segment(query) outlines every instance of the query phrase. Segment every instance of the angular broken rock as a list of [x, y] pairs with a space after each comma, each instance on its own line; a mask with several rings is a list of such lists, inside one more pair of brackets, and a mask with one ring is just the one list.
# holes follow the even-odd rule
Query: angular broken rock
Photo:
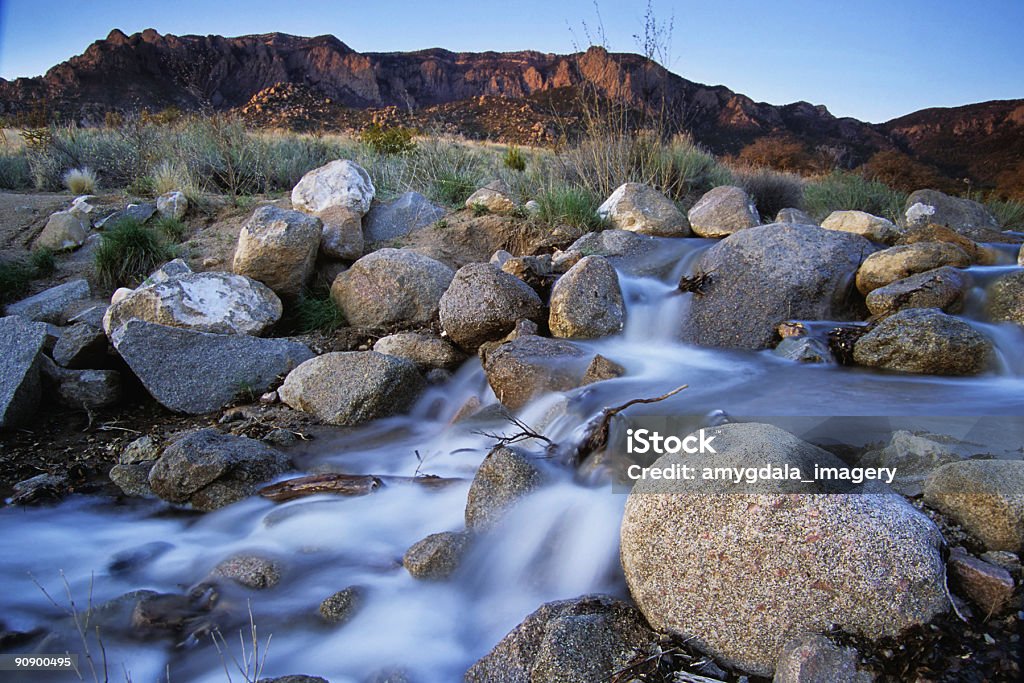
[[44, 323], [29, 322], [17, 316], [0, 317], [0, 429], [13, 427], [22, 424], [32, 417], [39, 403], [41, 392], [41, 354], [47, 335], [47, 329]]
[[17, 315], [36, 322], [46, 322], [59, 325], [64, 324], [67, 318], [67, 311], [75, 304], [86, 300], [91, 296], [89, 284], [85, 279], [76, 279], [50, 288], [32, 296], [14, 303], [9, 304], [5, 309], [6, 315]]
[[267, 339], [242, 335], [219, 335], [134, 320], [130, 320], [118, 328], [111, 337], [115, 348], [147, 390], [161, 405], [173, 411], [191, 414], [204, 414], [218, 409], [239, 397], [258, 396], [269, 389], [281, 376], [314, 356], [305, 345], [285, 339]]
[[986, 618], [999, 613], [1002, 609], [1008, 605], [1014, 591], [1015, 585], [1012, 577], [1006, 569], [989, 563], [975, 557], [958, 547], [952, 550], [947, 564], [951, 579], [969, 598], [983, 610]]

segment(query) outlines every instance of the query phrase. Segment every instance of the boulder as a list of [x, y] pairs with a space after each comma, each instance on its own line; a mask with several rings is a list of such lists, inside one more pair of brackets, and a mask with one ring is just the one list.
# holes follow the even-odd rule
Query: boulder
[[968, 323], [933, 308], [912, 308], [898, 312], [885, 319], [855, 342], [853, 356], [856, 363], [870, 367], [905, 372], [942, 375], [971, 375], [983, 372], [991, 363], [994, 353], [992, 342]]
[[1024, 326], [1024, 271], [1015, 271], [1001, 277], [992, 283], [986, 290], [986, 312], [991, 320], [1012, 322]]
[[206, 511], [223, 507], [253, 494], [259, 485], [285, 471], [289, 465], [288, 458], [278, 451], [257, 440], [222, 433], [212, 427], [188, 433], [167, 446], [153, 465], [148, 477], [151, 490], [163, 499], [176, 504], [191, 504], [194, 508]]
[[938, 268], [913, 275], [872, 290], [866, 297], [866, 304], [870, 312], [876, 316], [888, 315], [908, 308], [937, 308], [949, 313], [958, 313], [963, 310], [965, 298], [972, 285], [971, 277], [964, 271], [948, 266]]
[[963, 549], [958, 547], [951, 551], [947, 566], [952, 584], [982, 609], [986, 619], [997, 614], [1008, 605], [1013, 595], [1015, 587], [1013, 578], [1005, 568], [988, 563], [969, 554]]
[[753, 199], [741, 188], [733, 186], [719, 186], [705, 193], [688, 212], [688, 219], [693, 232], [702, 237], [715, 238], [725, 237], [744, 229], [760, 225], [760, 217]]
[[[725, 665], [761, 676], [771, 676], [785, 645], [799, 635], [837, 629], [865, 638], [895, 637], [911, 627], [925, 624], [949, 608], [944, 585], [944, 566], [940, 553], [942, 536], [933, 523], [898, 496], [885, 493], [823, 495], [812, 491], [836, 490], [819, 482], [806, 493], [792, 493], [794, 482], [762, 480], [741, 490], [724, 482], [713, 485], [698, 478], [692, 481], [649, 478], [638, 480], [627, 499], [621, 530], [621, 559], [631, 594], [653, 629], [674, 634]], [[819, 462], [830, 467], [836, 458], [772, 426], [740, 423], [713, 428], [715, 455], [707, 454], [696, 464], [685, 454], [662, 455], [651, 467], [664, 469], [684, 464], [701, 466], [782, 467]]]
[[313, 414], [323, 423], [350, 426], [403, 411], [410, 407], [424, 387], [423, 379], [413, 362], [400, 358], [370, 351], [328, 353], [306, 361], [289, 373], [278, 392], [281, 400], [292, 408]]
[[585, 384], [584, 377], [594, 356], [572, 342], [546, 338], [534, 335], [522, 335], [485, 353], [483, 363], [488, 382], [500, 402], [510, 410], [518, 410], [527, 404], [532, 398], [545, 393], [570, 390]]
[[257, 590], [261, 589], [272, 588], [280, 582], [281, 574], [281, 569], [278, 563], [271, 559], [257, 555], [249, 554], [239, 554], [231, 557], [216, 565], [211, 572], [211, 577], [228, 579], [244, 587]]
[[413, 332], [403, 332], [380, 338], [374, 345], [373, 351], [406, 359], [414, 363], [422, 370], [437, 368], [454, 370], [467, 358], [464, 353], [448, 341], [432, 334]]
[[280, 299], [269, 287], [246, 276], [220, 272], [187, 273], [150, 285], [145, 284], [111, 304], [104, 316], [104, 330], [111, 336], [128, 321], [136, 320], [201, 332], [218, 334], [255, 335], [263, 334], [280, 319], [283, 309]]
[[242, 335], [218, 335], [135, 320], [130, 320], [115, 331], [111, 338], [118, 352], [151, 395], [163, 406], [173, 411], [191, 414], [203, 414], [219, 409], [239, 397], [258, 396], [269, 389], [281, 374], [286, 373], [314, 355], [305, 345], [285, 339], [266, 339]]
[[124, 209], [116, 211], [101, 219], [94, 222], [94, 226], [99, 230], [112, 226], [124, 220], [130, 220], [139, 223], [145, 223], [156, 213], [157, 209], [156, 205], [152, 203], [143, 203], [141, 204], [128, 204]]
[[384, 241], [402, 237], [435, 223], [446, 215], [445, 209], [432, 203], [419, 192], [407, 192], [389, 202], [373, 206], [363, 219], [363, 229], [366, 240], [372, 242]]
[[78, 323], [63, 330], [53, 349], [52, 354], [54, 361], [62, 367], [75, 369], [96, 368], [102, 367], [108, 363], [110, 358], [108, 354], [109, 342], [104, 332], [99, 328], [87, 323]]
[[599, 232], [588, 233], [579, 238], [563, 252], [561, 258], [555, 257], [552, 264], [557, 267], [560, 262], [566, 262], [565, 270], [586, 255], [599, 255], [607, 258], [622, 257], [635, 257], [656, 250], [660, 244], [658, 240], [652, 237], [625, 230], [612, 229]]
[[358, 211], [348, 207], [339, 206], [328, 208], [316, 214], [322, 222], [322, 228], [320, 238], [320, 252], [328, 258], [354, 261], [364, 255], [365, 243], [362, 228], [362, 217]]
[[934, 471], [926, 481], [924, 489], [924, 502], [950, 517], [981, 542], [989, 550], [1021, 552], [1024, 546], [1024, 460], [967, 460], [946, 464]]
[[860, 655], [855, 648], [837, 645], [824, 636], [817, 634], [805, 634], [790, 641], [783, 647], [776, 665], [773, 683], [871, 683], [876, 679], [872, 674], [859, 668]]
[[182, 191], [170, 191], [159, 196], [156, 200], [156, 212], [163, 218], [175, 220], [181, 220], [187, 212], [189, 205], [188, 200]]
[[873, 241], [892, 245], [900, 236], [900, 229], [889, 220], [861, 211], [848, 210], [833, 212], [821, 222], [821, 227], [830, 230], [835, 230], [854, 233]]
[[119, 456], [118, 463], [112, 467], [108, 474], [112, 482], [120, 488], [125, 495], [135, 497], [152, 498], [156, 497], [149, 484], [149, 474], [156, 460], [160, 454], [160, 450], [153, 438], [147, 435], [132, 441]]
[[869, 241], [857, 235], [797, 224], [772, 224], [742, 230], [715, 245], [703, 255], [697, 266], [698, 272], [710, 274], [700, 296], [693, 296], [685, 326], [687, 337], [694, 342], [710, 346], [756, 349], [768, 348], [775, 337], [775, 329], [779, 322], [794, 318], [808, 320], [847, 320], [861, 317], [852, 283], [858, 264], [875, 249]]
[[808, 225], [818, 225], [818, 222], [813, 219], [810, 215], [800, 209], [792, 208], [784, 208], [779, 211], [774, 220], [775, 223], [790, 223]]
[[319, 613], [323, 620], [334, 625], [342, 625], [351, 619], [359, 609], [365, 597], [363, 590], [357, 586], [350, 586], [333, 594], [321, 602], [319, 609]]
[[260, 282], [267, 286], [281, 297], [296, 297], [301, 293], [312, 274], [321, 237], [321, 223], [319, 219], [300, 212], [282, 209], [269, 205], [258, 208], [241, 229], [233, 260], [232, 272]]
[[515, 204], [510, 189], [502, 180], [494, 180], [471, 194], [464, 204], [467, 209], [474, 209], [480, 207], [491, 213], [508, 213], [515, 209]]
[[89, 220], [86, 215], [72, 210], [58, 211], [51, 215], [42, 231], [32, 246], [37, 249], [44, 248], [59, 251], [80, 247], [87, 239], [90, 228]]
[[465, 683], [526, 683], [530, 682], [589, 683], [613, 680], [615, 674], [623, 669], [658, 640], [637, 610], [627, 603], [609, 596], [587, 595], [575, 599], [546, 603], [530, 615], [466, 672], [464, 679]]
[[468, 492], [465, 513], [466, 529], [477, 531], [492, 528], [515, 503], [542, 485], [546, 478], [535, 458], [522, 449], [509, 446], [500, 446], [493, 449], [485, 458], [478, 469]]
[[122, 394], [121, 374], [115, 370], [80, 369], [76, 370], [61, 368], [53, 365], [58, 397], [61, 403], [74, 408], [90, 410], [111, 406], [119, 402]]
[[529, 285], [491, 264], [477, 263], [466, 265], [458, 270], [439, 302], [439, 317], [442, 328], [449, 338], [465, 350], [473, 352], [484, 342], [499, 339], [513, 330], [519, 320], [530, 320], [538, 323], [544, 320], [545, 311], [539, 296]]
[[622, 185], [613, 192], [598, 209], [598, 215], [615, 228], [641, 234], [664, 237], [686, 237], [691, 235], [690, 225], [686, 217], [674, 203], [657, 190], [645, 184], [630, 182]]
[[470, 538], [468, 532], [443, 532], [430, 535], [411, 546], [403, 556], [402, 564], [413, 577], [428, 580], [442, 580], [448, 578], [458, 567], [467, 549]]
[[582, 259], [557, 281], [551, 291], [549, 325], [552, 336], [568, 338], [596, 338], [618, 333], [623, 328], [626, 312], [617, 273], [607, 260], [600, 256], [587, 256]]
[[916, 274], [947, 266], [965, 268], [970, 265], [970, 259], [966, 253], [956, 245], [945, 242], [918, 242], [912, 244], [895, 246], [870, 254], [861, 265], [857, 272], [856, 285], [860, 292], [865, 295], [876, 289]]
[[981, 245], [959, 233], [944, 226], [930, 223], [913, 229], [906, 230], [897, 241], [896, 245], [907, 245], [922, 242], [942, 242], [952, 244], [961, 248], [968, 256], [972, 264], [983, 265], [993, 265], [998, 261], [999, 252], [990, 247]]
[[905, 221], [908, 228], [913, 229], [933, 223], [947, 227], [970, 238], [983, 240], [990, 232], [999, 232], [1001, 228], [997, 219], [985, 206], [973, 200], [950, 196], [935, 190], [926, 189], [913, 192], [908, 197], [905, 204]]
[[30, 322], [16, 316], [0, 317], [0, 429], [8, 429], [27, 422], [35, 413], [41, 396], [41, 353], [48, 333], [45, 323]]
[[5, 310], [6, 315], [16, 315], [37, 322], [44, 322], [61, 325], [66, 322], [68, 312], [73, 306], [89, 299], [91, 295], [89, 284], [85, 279], [77, 279], [52, 287], [30, 297], [8, 305]]
[[334, 160], [325, 165], [306, 173], [292, 190], [291, 199], [294, 208], [309, 213], [318, 213], [332, 207], [341, 207], [353, 210], [361, 217], [369, 210], [375, 193], [375, 189], [368, 173], [356, 163], [348, 160]]
[[891, 485], [893, 489], [906, 496], [918, 496], [922, 493], [925, 480], [930, 473], [943, 465], [963, 459], [968, 455], [956, 444], [948, 442], [937, 436], [917, 435], [908, 431], [901, 430], [894, 433], [889, 442], [883, 448], [866, 452], [857, 463], [859, 467], [895, 468], [896, 475]]
[[387, 248], [372, 253], [360, 259], [336, 278], [331, 288], [331, 296], [352, 326], [375, 329], [409, 328], [429, 325], [436, 319], [441, 299], [452, 281], [454, 272], [443, 264], [428, 257], [411, 251]]

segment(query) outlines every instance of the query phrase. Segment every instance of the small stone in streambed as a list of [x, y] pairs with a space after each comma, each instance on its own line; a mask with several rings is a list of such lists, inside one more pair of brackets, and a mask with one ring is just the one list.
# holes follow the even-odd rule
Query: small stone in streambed
[[325, 599], [319, 606], [319, 614], [325, 621], [337, 625], [344, 624], [352, 618], [360, 607], [365, 597], [365, 591], [360, 586], [349, 586]]
[[224, 578], [232, 580], [242, 586], [252, 589], [261, 589], [272, 588], [280, 582], [281, 575], [280, 566], [273, 560], [258, 555], [242, 554], [231, 557], [217, 565], [211, 572], [212, 577]]
[[69, 483], [67, 477], [62, 475], [46, 474], [40, 474], [14, 484], [14, 494], [9, 503], [15, 505], [26, 505], [57, 501], [67, 493]]
[[962, 548], [953, 548], [947, 563], [947, 569], [952, 580], [983, 612], [986, 617], [997, 614], [1008, 605], [1014, 590], [1014, 580], [1005, 568], [986, 562], [970, 555]]
[[465, 532], [452, 532], [448, 531], [429, 535], [409, 548], [403, 557], [402, 563], [412, 576], [419, 579], [437, 580], [446, 579], [457, 570], [468, 546], [469, 534]]
[[790, 640], [783, 648], [777, 663], [773, 683], [870, 683], [876, 679], [869, 672], [860, 670], [858, 666], [860, 657], [857, 651], [850, 647], [840, 647], [824, 636], [815, 634], [810, 634]]
[[465, 512], [466, 525], [468, 529], [479, 530], [493, 527], [511, 506], [523, 497], [541, 486], [545, 480], [545, 476], [527, 452], [514, 447], [500, 446], [491, 451], [480, 465], [469, 490]]

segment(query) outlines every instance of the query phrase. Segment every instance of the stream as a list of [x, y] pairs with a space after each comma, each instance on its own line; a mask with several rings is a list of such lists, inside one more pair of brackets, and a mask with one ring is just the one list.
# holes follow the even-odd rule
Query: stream
[[[293, 453], [302, 470], [411, 477], [422, 473], [461, 480], [437, 489], [410, 483], [388, 484], [368, 496], [345, 498], [322, 495], [279, 504], [255, 497], [204, 515], [172, 510], [165, 502], [140, 500], [118, 503], [105, 497], [76, 495], [48, 508], [0, 508], [0, 617], [8, 630], [45, 629], [54, 633], [37, 652], [83, 651], [81, 639], [66, 613], [71, 599], [79, 613], [136, 589], [181, 593], [204, 578], [214, 565], [237, 552], [266, 554], [282, 561], [281, 584], [263, 591], [225, 590], [222, 601], [238, 620], [218, 653], [209, 637], [176, 645], [163, 639], [139, 640], [100, 630], [110, 681], [159, 681], [217, 683], [244, 679], [232, 659], [242, 659], [242, 642], [250, 649], [249, 609], [257, 631], [261, 658], [270, 635], [262, 677], [301, 673], [322, 676], [334, 683], [361, 683], [384, 669], [401, 668], [419, 683], [451, 683], [541, 603], [597, 592], [627, 595], [618, 557], [619, 524], [626, 497], [595, 476], [584, 485], [569, 475], [531, 495], [473, 547], [453, 579], [443, 582], [416, 581], [398, 563], [408, 547], [431, 533], [462, 529], [466, 495], [475, 470], [495, 440], [483, 434], [510, 430], [502, 419], [473, 418], [450, 424], [462, 405], [475, 395], [485, 406], [496, 403], [478, 360], [472, 358], [446, 384], [430, 388], [408, 415], [379, 420], [359, 428], [326, 432]], [[1012, 454], [1024, 440], [1024, 328], [983, 320], [983, 284], [1016, 265], [1007, 249], [1000, 265], [970, 268], [976, 285], [963, 316], [995, 342], [999, 356], [993, 369], [978, 377], [956, 378], [891, 374], [859, 368], [798, 364], [771, 353], [709, 349], [679, 342], [679, 323], [692, 296], [674, 293], [680, 274], [689, 273], [710, 240], [670, 240], [648, 257], [615, 259], [628, 309], [626, 329], [615, 337], [580, 344], [625, 366], [625, 377], [534, 400], [518, 417], [555, 441], [570, 441], [599, 410], [634, 398], [659, 396], [684, 383], [688, 388], [662, 403], [631, 408], [630, 414], [692, 416], [694, 427], [717, 419], [770, 420], [807, 438], [857, 445], [887, 441], [894, 429], [921, 429], [981, 443], [991, 454]], [[343, 626], [325, 625], [316, 611], [322, 599], [352, 584], [365, 589], [361, 609]], [[104, 680], [101, 649], [92, 623], [85, 634], [98, 675], [80, 654], [82, 681]], [[30, 680], [79, 680], [66, 674]], [[246, 631], [240, 643], [237, 623]]]

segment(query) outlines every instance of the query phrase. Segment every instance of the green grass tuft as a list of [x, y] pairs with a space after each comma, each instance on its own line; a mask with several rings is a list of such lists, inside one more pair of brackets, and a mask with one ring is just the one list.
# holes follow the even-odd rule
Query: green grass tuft
[[97, 278], [102, 285], [111, 288], [135, 285], [155, 269], [174, 257], [174, 252], [167, 243], [165, 237], [156, 230], [129, 219], [124, 219], [111, 226], [106, 226], [94, 256], [94, 267]]
[[0, 261], [0, 305], [10, 303], [17, 300], [26, 294], [32, 281], [41, 278], [52, 275], [56, 266], [53, 252], [48, 249], [38, 249], [30, 254], [28, 258]]
[[604, 227], [604, 223], [597, 213], [599, 201], [592, 193], [582, 188], [568, 187], [552, 187], [539, 195], [536, 200], [539, 205], [538, 220], [551, 226], [564, 225], [590, 230], [598, 230]]
[[508, 147], [503, 157], [503, 163], [506, 168], [519, 172], [525, 171], [526, 167], [526, 160], [520, 149], [517, 145], [513, 144]]
[[1000, 225], [1003, 230], [1009, 230], [1024, 231], [1024, 202], [1012, 200], [992, 200], [987, 203], [988, 207], [996, 217]]
[[895, 222], [900, 219], [906, 199], [906, 195], [891, 188], [881, 182], [869, 180], [855, 173], [836, 171], [829, 175], [808, 184], [804, 190], [804, 208], [811, 216], [820, 221], [836, 210], [858, 210], [886, 218]]
[[184, 237], [187, 231], [187, 226], [181, 220], [168, 217], [162, 217], [153, 220], [153, 227], [161, 233], [168, 241], [176, 243], [181, 241]]
[[433, 180], [430, 194], [435, 200], [450, 206], [461, 206], [476, 189], [477, 183], [475, 177], [467, 173], [461, 173], [457, 171], [442, 171]]
[[298, 331], [302, 333], [309, 333], [317, 331], [329, 333], [345, 325], [346, 321], [343, 313], [327, 292], [309, 292], [296, 302], [293, 312], [296, 322]]

